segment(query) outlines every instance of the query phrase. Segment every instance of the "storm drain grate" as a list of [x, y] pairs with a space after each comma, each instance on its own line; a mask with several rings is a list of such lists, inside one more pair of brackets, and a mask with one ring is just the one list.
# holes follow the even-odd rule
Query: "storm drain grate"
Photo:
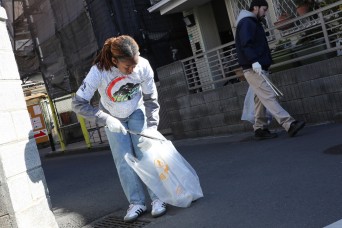
[[331, 154], [335, 155], [342, 154], [342, 144], [338, 145], [337, 145], [329, 148], [324, 151], [323, 153], [327, 154]]
[[91, 224], [86, 226], [88, 228], [140, 228], [150, 223], [149, 221], [136, 220], [136, 221], [130, 223], [126, 222], [123, 221], [123, 218], [120, 218], [111, 215], [96, 221]]

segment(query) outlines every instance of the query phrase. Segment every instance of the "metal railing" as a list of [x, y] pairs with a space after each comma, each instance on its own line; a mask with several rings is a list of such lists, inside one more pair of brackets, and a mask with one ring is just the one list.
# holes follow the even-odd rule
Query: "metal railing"
[[[269, 70], [272, 72], [276, 72], [302, 65], [341, 55], [342, 49], [342, 18], [341, 1], [308, 13], [302, 16], [288, 20], [266, 30], [267, 36], [271, 50], [274, 63]], [[235, 42], [231, 42], [210, 50], [183, 60], [181, 60], [188, 87], [190, 93], [195, 93], [210, 90], [224, 86], [230, 83], [236, 83], [244, 79], [242, 71], [238, 64], [236, 55]]]

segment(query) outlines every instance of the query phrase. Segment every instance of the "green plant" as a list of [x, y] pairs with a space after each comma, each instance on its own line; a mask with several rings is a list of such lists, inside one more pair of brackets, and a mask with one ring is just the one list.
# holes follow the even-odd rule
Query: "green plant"
[[[342, 31], [341, 20], [337, 19], [342, 17], [342, 4], [339, 4], [339, 5], [332, 7], [328, 10], [322, 12], [325, 19], [328, 34], [331, 38], [332, 39], [336, 39], [342, 37]], [[319, 2], [319, 7], [324, 7], [330, 5], [339, 1], [340, 0], [325, 0]]]
[[300, 35], [299, 39], [296, 43], [296, 45], [307, 45], [315, 41], [317, 41], [322, 40], [324, 36], [321, 28], [320, 27], [317, 27], [307, 30]]
[[[325, 1], [320, 1], [318, 4], [319, 7], [324, 7], [331, 4], [338, 2], [340, 0], [323, 0]], [[342, 5], [340, 4], [341, 5], [332, 8], [332, 9], [334, 12], [339, 11], [341, 12], [342, 10]]]
[[323, 0], [325, 1], [321, 1], [320, 4], [321, 5], [325, 6], [339, 1], [340, 0]]

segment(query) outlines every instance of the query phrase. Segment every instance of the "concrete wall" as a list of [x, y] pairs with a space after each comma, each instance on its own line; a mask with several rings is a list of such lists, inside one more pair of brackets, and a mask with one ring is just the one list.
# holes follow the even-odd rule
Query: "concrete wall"
[[[161, 108], [168, 112], [168, 117], [174, 138], [188, 138], [232, 133], [252, 130], [252, 124], [240, 120], [243, 106], [244, 98], [248, 88], [247, 82], [243, 82], [232, 84], [210, 91], [193, 94], [189, 94], [183, 71], [181, 62], [176, 62], [158, 69], [160, 84], [159, 92], [163, 100]], [[285, 95], [280, 102], [283, 107], [295, 118], [306, 121], [309, 124], [320, 123], [334, 120], [334, 117], [337, 113], [342, 112], [342, 57], [336, 57], [334, 58], [276, 73], [271, 76], [272, 81], [276, 84]], [[277, 123], [272, 123], [271, 128], [280, 127]]]
[[1, 128], [0, 133], [0, 228], [11, 228], [46, 227], [53, 228], [58, 227], [53, 214], [50, 208], [50, 202], [46, 183], [33, 133], [31, 124], [25, 101], [17, 66], [15, 60], [5, 22], [7, 18], [4, 8], [0, 7], [0, 92], [1, 101], [0, 108], [0, 124]]

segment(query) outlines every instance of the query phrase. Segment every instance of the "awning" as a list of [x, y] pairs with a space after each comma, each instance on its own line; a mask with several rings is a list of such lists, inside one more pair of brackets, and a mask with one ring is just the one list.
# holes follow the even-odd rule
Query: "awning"
[[197, 7], [195, 6], [200, 6], [208, 2], [210, 2], [210, 0], [163, 0], [148, 8], [149, 13], [159, 11], [161, 15], [166, 14], [170, 14], [185, 11]]
[[43, 93], [39, 93], [35, 94], [28, 96], [25, 97], [25, 101], [34, 100], [32, 99], [41, 98], [47, 98], [48, 97], [47, 94]]

